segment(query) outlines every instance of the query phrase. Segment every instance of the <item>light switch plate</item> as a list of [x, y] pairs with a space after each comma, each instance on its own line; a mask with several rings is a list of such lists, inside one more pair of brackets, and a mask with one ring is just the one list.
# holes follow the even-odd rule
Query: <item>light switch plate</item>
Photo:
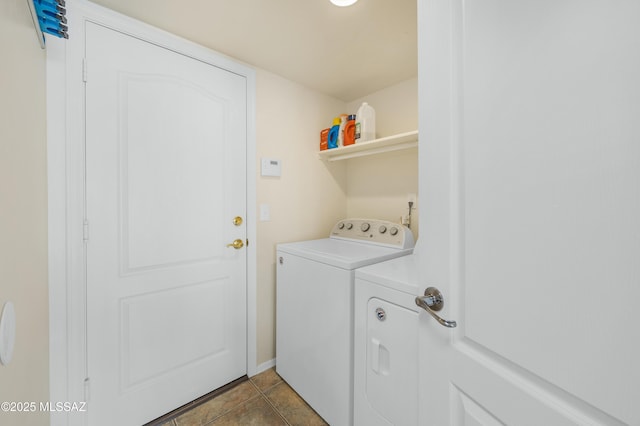
[[269, 204], [260, 204], [260, 221], [270, 221], [270, 208]]

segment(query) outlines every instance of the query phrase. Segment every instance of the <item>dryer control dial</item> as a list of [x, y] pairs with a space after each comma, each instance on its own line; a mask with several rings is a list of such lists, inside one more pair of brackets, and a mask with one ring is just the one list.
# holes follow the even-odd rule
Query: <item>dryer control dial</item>
[[364, 222], [363, 224], [362, 222], [360, 229], [364, 232], [368, 231], [370, 228], [370, 224], [366, 222]]

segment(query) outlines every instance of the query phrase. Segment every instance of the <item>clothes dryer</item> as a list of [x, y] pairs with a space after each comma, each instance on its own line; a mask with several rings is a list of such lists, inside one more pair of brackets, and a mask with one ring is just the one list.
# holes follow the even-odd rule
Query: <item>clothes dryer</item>
[[419, 292], [418, 256], [412, 255], [361, 268], [355, 272], [354, 323], [354, 426], [418, 426], [418, 338], [420, 309], [414, 301]]

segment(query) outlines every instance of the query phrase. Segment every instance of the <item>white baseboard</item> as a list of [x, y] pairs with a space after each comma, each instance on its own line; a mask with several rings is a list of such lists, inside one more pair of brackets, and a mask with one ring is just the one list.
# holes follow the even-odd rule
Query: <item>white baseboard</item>
[[258, 374], [263, 372], [275, 366], [276, 364], [276, 359], [274, 358], [272, 359], [267, 361], [261, 364], [256, 366], [254, 374], [249, 376], [251, 377]]

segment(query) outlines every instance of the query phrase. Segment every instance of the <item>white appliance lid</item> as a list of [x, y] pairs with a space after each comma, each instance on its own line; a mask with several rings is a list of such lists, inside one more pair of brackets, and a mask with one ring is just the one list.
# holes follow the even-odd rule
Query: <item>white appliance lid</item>
[[277, 251], [306, 258], [312, 260], [345, 269], [355, 269], [360, 267], [406, 255], [412, 253], [413, 248], [403, 249], [382, 246], [355, 241], [344, 240], [332, 238], [321, 239], [281, 244], [277, 245]]
[[420, 278], [420, 259], [414, 254], [364, 267], [355, 271], [355, 278], [364, 280], [406, 293], [417, 296], [422, 295], [422, 293], [427, 286]]

